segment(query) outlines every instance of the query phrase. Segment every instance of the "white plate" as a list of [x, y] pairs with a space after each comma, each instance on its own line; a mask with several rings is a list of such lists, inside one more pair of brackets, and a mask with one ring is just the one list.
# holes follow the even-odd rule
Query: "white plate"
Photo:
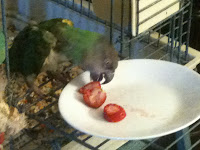
[[[177, 64], [164, 61], [152, 60], [127, 60], [123, 61], [120, 61], [113, 80], [108, 84], [101, 86], [107, 92], [107, 100], [100, 108], [96, 109], [91, 108], [85, 105], [82, 98], [82, 95], [77, 92], [78, 89], [90, 81], [89, 73], [85, 72], [70, 82], [64, 89], [59, 100], [59, 109], [65, 121], [75, 128], [83, 132], [91, 135], [113, 139], [128, 140], [154, 138], [172, 133], [182, 129], [192, 124], [200, 118], [200, 76], [195, 72], [183, 66]], [[110, 123], [104, 120], [103, 115], [103, 107], [109, 103], [115, 103], [121, 105], [125, 110], [127, 114], [126, 118], [120, 122], [116, 123]]]

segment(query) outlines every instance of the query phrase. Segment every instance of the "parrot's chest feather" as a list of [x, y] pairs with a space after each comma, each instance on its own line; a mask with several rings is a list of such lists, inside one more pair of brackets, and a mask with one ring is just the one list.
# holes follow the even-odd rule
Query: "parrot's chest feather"
[[41, 70], [42, 72], [49, 71], [56, 72], [56, 69], [57, 71], [59, 65], [65, 62], [69, 61], [67, 57], [61, 53], [57, 52], [53, 50], [51, 50], [49, 55], [45, 60]]

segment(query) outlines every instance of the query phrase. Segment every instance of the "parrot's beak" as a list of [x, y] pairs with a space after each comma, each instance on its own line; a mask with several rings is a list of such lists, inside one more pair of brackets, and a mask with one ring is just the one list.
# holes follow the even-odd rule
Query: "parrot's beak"
[[105, 79], [105, 81], [101, 84], [106, 84], [110, 82], [113, 78], [114, 77], [114, 73], [112, 72], [108, 72], [110, 73], [100, 73], [102, 74], [91, 73], [90, 76], [91, 77], [93, 81], [101, 81], [104, 77]]
[[105, 80], [104, 83], [101, 84], [106, 84], [110, 82], [113, 78], [114, 77], [114, 73], [112, 72], [113, 73], [109, 72], [111, 73], [105, 73], [104, 76]]
[[103, 74], [99, 74], [91, 72], [90, 75], [91, 79], [94, 81], [101, 81], [103, 78]]

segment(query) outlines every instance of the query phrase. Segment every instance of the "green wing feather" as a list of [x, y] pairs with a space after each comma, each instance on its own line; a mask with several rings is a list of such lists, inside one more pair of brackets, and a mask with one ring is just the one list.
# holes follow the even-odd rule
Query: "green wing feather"
[[28, 26], [21, 32], [18, 35], [15, 39], [12, 46], [9, 50], [10, 64], [10, 68], [11, 72], [20, 72], [26, 76], [31, 74], [34, 73], [36, 74], [39, 73], [42, 66], [47, 56], [49, 55], [50, 51], [51, 48], [49, 43], [44, 40], [44, 35], [45, 31], [37, 29], [38, 28], [34, 29], [32, 27]]

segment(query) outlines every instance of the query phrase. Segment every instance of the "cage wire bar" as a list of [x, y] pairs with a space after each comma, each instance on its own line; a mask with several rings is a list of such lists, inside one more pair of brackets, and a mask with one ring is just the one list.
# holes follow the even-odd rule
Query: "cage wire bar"
[[[87, 1], [87, 8], [83, 7], [84, 0], [80, 0], [78, 4], [73, 0], [50, 0], [69, 9], [79, 13], [97, 23], [102, 24], [110, 30], [110, 42], [121, 45], [118, 50], [121, 55], [122, 59], [141, 58], [147, 58], [160, 59], [185, 64], [193, 58], [188, 52], [190, 31], [192, 10], [192, 0], [180, 0], [180, 10], [174, 14], [160, 22], [146, 31], [138, 35], [139, 26], [160, 13], [161, 11], [155, 14], [141, 22], [139, 22], [139, 16], [136, 21], [137, 27], [136, 36], [132, 36], [131, 29], [132, 31], [131, 20], [128, 21], [128, 27], [126, 27], [124, 23], [125, 11], [125, 3], [129, 3], [129, 8], [131, 8], [131, 0], [121, 0], [121, 21], [120, 25], [115, 23], [113, 14], [114, 10], [114, 0], [110, 0], [110, 11], [111, 15], [109, 21], [104, 20], [96, 16], [91, 9], [92, 5], [92, 1]], [[58, 96], [52, 95], [57, 100], [49, 105], [45, 107], [35, 114], [28, 117], [37, 121], [39, 123], [27, 131], [25, 128], [19, 135], [10, 138], [10, 142], [5, 145], [6, 148], [11, 149], [22, 149], [29, 145], [32, 142], [36, 140], [28, 134], [30, 132], [42, 124], [44, 124], [50, 129], [54, 130], [59, 136], [59, 138], [52, 139], [43, 139], [52, 150], [60, 149], [62, 145], [66, 144], [70, 141], [75, 141], [90, 149], [98, 149], [111, 140], [106, 139], [104, 140], [96, 146], [92, 146], [86, 142], [93, 137], [87, 134], [84, 138], [79, 138], [84, 134], [74, 129], [69, 134], [66, 130], [66, 128], [71, 128], [60, 116], [58, 112], [46, 118], [41, 117], [40, 115], [47, 110], [57, 104]], [[182, 150], [199, 148], [200, 138], [195, 141], [191, 141], [190, 135], [196, 128], [200, 126], [200, 121], [197, 121], [196, 123], [185, 129], [176, 133], [159, 138], [147, 140], [140, 140], [146, 145], [141, 148], [143, 150], [149, 149], [158, 150], [169, 150], [173, 149]], [[5, 1], [1, 0], [3, 30], [6, 41], [6, 55], [7, 73], [9, 78], [9, 60], [7, 42], [6, 20], [5, 5]], [[143, 10], [139, 10], [139, 0], [137, 0], [137, 17], [143, 11], [147, 10], [150, 7], [160, 2], [162, 0], [158, 0], [142, 9]], [[136, 141], [129, 141], [120, 147], [119, 150], [129, 148]], [[34, 149], [42, 149], [46, 146], [41, 145]], [[51, 79], [39, 86], [41, 87], [48, 83]], [[20, 111], [27, 111], [31, 106], [29, 106], [25, 109]], [[186, 45], [185, 49], [182, 53], [182, 46]], [[158, 57], [154, 55], [158, 53], [163, 53]], [[165, 10], [172, 5], [168, 5], [162, 10]], [[163, 39], [167, 39], [167, 43], [163, 43]], [[131, 18], [131, 9], [129, 13], [129, 18]], [[116, 31], [118, 33], [116, 38], [114, 35]], [[64, 85], [54, 91], [54, 92], [64, 86]], [[138, 46], [134, 49], [134, 45]], [[160, 142], [164, 140], [164, 144]]]
[[[110, 41], [113, 42], [113, 30], [115, 29], [121, 32], [121, 34], [118, 38], [118, 42], [120, 43], [120, 48], [119, 52], [122, 53], [127, 48], [125, 45], [130, 45], [132, 41], [136, 41], [139, 37], [143, 37], [142, 41], [143, 40], [145, 40], [145, 34], [147, 35], [148, 32], [152, 32], [152, 31], [156, 32], [155, 27], [155, 26], [151, 27], [150, 29], [143, 33], [142, 33], [138, 36], [138, 27], [157, 15], [171, 6], [178, 2], [180, 2], [180, 6], [181, 6], [180, 10], [175, 14], [173, 14], [177, 16], [175, 19], [179, 18], [179, 23], [183, 23], [181, 22], [182, 14], [181, 16], [182, 11], [186, 9], [186, 7], [192, 6], [192, 5], [191, 1], [181, 0], [179, 0], [171, 4], [170, 4], [158, 12], [152, 15], [141, 22], [139, 22], [139, 13], [143, 12], [144, 11], [161, 1], [162, 0], [158, 0], [140, 10], [139, 9], [139, 2], [135, 4], [137, 4], [137, 17], [138, 15], [136, 22], [137, 26], [136, 27], [136, 33], [137, 35], [134, 37], [131, 36], [131, 30], [130, 25], [129, 23], [129, 28], [124, 28], [124, 20], [123, 22], [124, 16], [124, 3], [128, 1], [130, 5], [131, 4], [131, 0], [121, 1], [121, 8], [122, 12], [121, 17], [121, 26], [117, 24], [113, 23], [113, 10], [114, 0], [109, 1], [111, 2], [110, 11], [111, 15], [110, 18], [110, 22], [101, 19], [96, 16], [95, 15], [90, 9], [84, 9], [81, 1], [80, 6], [79, 8], [75, 3], [75, 1], [68, 1], [68, 3], [65, 2], [68, 0], [51, 0], [73, 10], [94, 20], [105, 25], [109, 24], [110, 32]], [[178, 63], [182, 63], [180, 62], [181, 52], [181, 47], [182, 45], [187, 43], [185, 53], [185, 60], [187, 61], [188, 51], [189, 31], [182, 33], [182, 28], [181, 30], [182, 25], [176, 23], [171, 27], [175, 27], [175, 31], [171, 33], [178, 32], [177, 33], [179, 34], [179, 38], [177, 34], [175, 40], [172, 35], [171, 40], [171, 51], [170, 60], [173, 61], [173, 50], [179, 49], [176, 57], [177, 57], [175, 61]], [[182, 38], [186, 33], [187, 35], [187, 41], [186, 43], [182, 42]], [[129, 46], [128, 46], [129, 52], [130, 53], [124, 57], [126, 57], [131, 58], [131, 54], [132, 52]], [[152, 42], [148, 45], [144, 45], [146, 46], [140, 50], [143, 51], [145, 48], [150, 46], [154, 44], [156, 42]], [[185, 24], [187, 23], [188, 24], [188, 28], [190, 28], [191, 16], [190, 19], [184, 22]], [[178, 48], [177, 46], [173, 46], [174, 40], [177, 44], [177, 41], [179, 41]], [[165, 34], [165, 36], [171, 37], [168, 34], [172, 32], [170, 27], [169, 29], [169, 33]], [[157, 26], [165, 21], [166, 21], [170, 22], [168, 17], [166, 20], [160, 22]], [[157, 39], [158, 45], [161, 38], [165, 37], [164, 36], [160, 37]], [[129, 39], [129, 40], [124, 41], [125, 37]], [[187, 3], [185, 5], [181, 4], [183, 3]], [[159, 35], [162, 33], [158, 31]], [[162, 48], [158, 47], [161, 48], [157, 50], [163, 49], [163, 46]], [[88, 14], [92, 14], [89, 17]], [[89, 6], [91, 5], [89, 2]], [[190, 12], [192, 11], [186, 10]]]

